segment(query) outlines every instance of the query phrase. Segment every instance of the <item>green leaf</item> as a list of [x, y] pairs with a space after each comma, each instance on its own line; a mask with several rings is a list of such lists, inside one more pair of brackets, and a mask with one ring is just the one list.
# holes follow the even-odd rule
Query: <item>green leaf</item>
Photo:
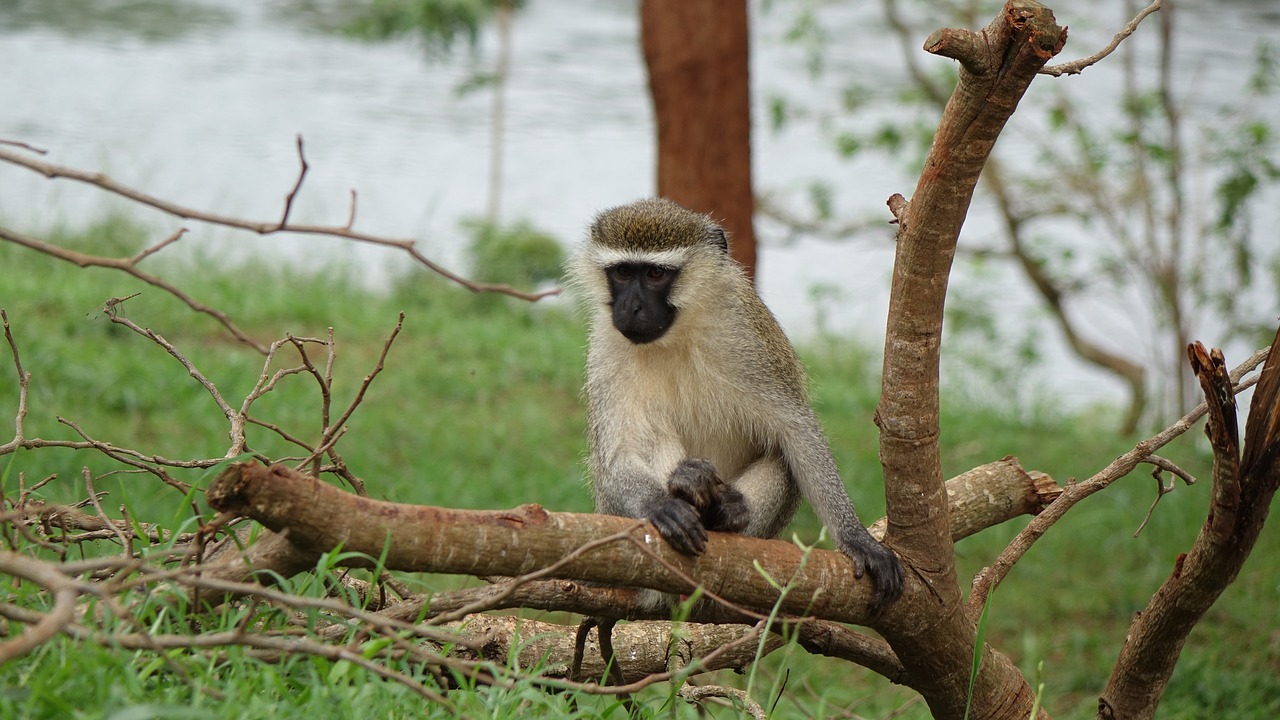
[[853, 133], [845, 132], [838, 135], [835, 140], [836, 144], [836, 148], [841, 157], [846, 159], [851, 157], [858, 153], [862, 148], [862, 142]]
[[780, 96], [774, 96], [769, 99], [769, 112], [771, 129], [776, 132], [782, 130], [786, 123], [788, 118], [788, 105], [785, 99]]

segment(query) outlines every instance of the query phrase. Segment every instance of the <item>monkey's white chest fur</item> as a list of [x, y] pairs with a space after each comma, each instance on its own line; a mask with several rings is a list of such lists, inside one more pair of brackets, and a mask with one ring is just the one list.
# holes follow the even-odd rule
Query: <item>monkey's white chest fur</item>
[[733, 371], [734, 363], [707, 351], [712, 348], [675, 345], [664, 347], [632, 346], [618, 357], [623, 365], [613, 377], [622, 378], [629, 398], [641, 400], [635, 407], [643, 408], [633, 419], [632, 431], [649, 438], [655, 455], [651, 460], [667, 471], [685, 457], [705, 458], [711, 461], [726, 480], [731, 480], [766, 452], [766, 445], [756, 433], [761, 424], [743, 400], [743, 378]]

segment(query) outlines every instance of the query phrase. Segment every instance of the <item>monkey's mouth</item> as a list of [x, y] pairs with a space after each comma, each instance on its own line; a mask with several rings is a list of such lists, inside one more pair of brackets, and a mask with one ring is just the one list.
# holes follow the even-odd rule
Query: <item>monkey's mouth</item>
[[663, 337], [670, 328], [670, 323], [654, 326], [648, 326], [625, 328], [618, 328], [621, 334], [634, 344], [639, 345], [643, 345], [651, 343]]

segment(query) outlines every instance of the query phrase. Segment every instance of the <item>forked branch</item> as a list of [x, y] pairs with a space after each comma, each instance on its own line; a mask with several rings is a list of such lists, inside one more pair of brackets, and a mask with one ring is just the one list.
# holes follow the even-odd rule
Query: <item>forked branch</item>
[[[1171, 574], [1142, 612], [1136, 614], [1099, 704], [1098, 719], [1153, 718], [1189, 633], [1238, 574], [1258, 538], [1280, 483], [1280, 362], [1270, 357], [1261, 373], [1248, 415], [1244, 455], [1240, 454], [1234, 391], [1221, 351], [1195, 343], [1188, 347], [1189, 360], [1205, 395], [1209, 419], [1205, 428], [1214, 452], [1212, 499], [1206, 520], [1189, 552], [1178, 556]], [[1272, 350], [1280, 341], [1278, 329]]]

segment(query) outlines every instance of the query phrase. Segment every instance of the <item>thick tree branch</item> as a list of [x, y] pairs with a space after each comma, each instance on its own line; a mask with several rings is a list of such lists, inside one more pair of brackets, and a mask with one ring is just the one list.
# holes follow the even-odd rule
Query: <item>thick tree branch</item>
[[[562, 535], [552, 541], [557, 548], [581, 552], [585, 545], [612, 540], [593, 522], [599, 518], [629, 530], [635, 521], [600, 516], [545, 513], [533, 505], [510, 512], [466, 512], [367, 501], [284, 468], [238, 465], [218, 477], [208, 494], [216, 508], [230, 502], [267, 511], [249, 513], [269, 526], [277, 519], [281, 532], [263, 531], [257, 542], [237, 552], [243, 541], [225, 541], [202, 568], [199, 582], [193, 583], [207, 599], [213, 595], [204, 589], [216, 580], [248, 579], [255, 571], [263, 582], [312, 568], [320, 554], [342, 542], [343, 549], [377, 557], [386, 541], [391, 547], [421, 545], [415, 556], [388, 556], [388, 567], [422, 571], [467, 572], [485, 575], [515, 575], [541, 563], [563, 562], [564, 555], [541, 554], [536, 563], [513, 566], [506, 558], [526, 557], [531, 548], [545, 548], [550, 532]], [[379, 613], [390, 619], [451, 618], [478, 611], [517, 608], [569, 611], [591, 616], [666, 619], [666, 611], [638, 612], [635, 589], [593, 587], [566, 580], [528, 581], [527, 577], [508, 583], [407, 599]], [[947, 483], [958, 530], [968, 534], [1019, 515], [1037, 512], [1061, 492], [1047, 475], [1024, 472], [1015, 459], [1006, 458], [955, 477]], [[831, 622], [806, 620], [795, 627], [796, 638], [807, 651], [857, 662], [898, 682], [905, 681], [902, 665], [887, 644]], [[742, 574], [757, 575], [750, 567], [761, 554], [755, 545], [776, 546], [791, 554], [797, 550], [791, 544], [715, 534], [723, 548], [709, 550], [701, 579], [706, 587], [723, 586]], [[626, 539], [599, 547], [604, 563], [564, 565], [556, 573], [597, 582], [615, 581], [610, 566], [634, 566], [641, 575], [659, 575], [663, 570], [647, 551], [619, 558], [631, 544]], [[668, 661], [645, 644], [632, 647], [625, 632], [613, 638], [621, 653], [631, 659], [623, 669], [628, 683]], [[689, 621], [716, 623], [754, 623], [757, 616], [703, 602], [692, 609]], [[687, 630], [691, 643], [713, 647], [721, 631], [710, 626], [692, 626]], [[516, 517], [540, 517], [556, 521], [561, 529], [523, 527]], [[769, 603], [721, 590], [729, 600], [764, 608]], [[742, 660], [729, 653], [704, 669], [738, 666]], [[792, 614], [821, 615], [823, 608], [797, 605]], [[798, 582], [791, 594], [821, 594], [821, 590]], [[686, 592], [689, 586], [678, 578], [659, 589]], [[824, 560], [843, 566], [842, 555], [815, 551]], [[510, 528], [510, 532], [475, 531], [492, 524]], [[776, 577], [785, 578], [795, 567], [782, 571], [772, 566]], [[568, 663], [567, 656], [550, 655], [551, 662]], [[843, 579], [836, 577], [824, 581], [837, 588]], [[232, 594], [252, 591], [249, 586], [237, 586]], [[557, 639], [549, 648], [569, 647]]]
[[[246, 579], [254, 572], [268, 571], [286, 577], [313, 564], [320, 554], [341, 545], [345, 550], [377, 557], [389, 542], [388, 569], [512, 577], [551, 565], [588, 542], [620, 534], [624, 538], [637, 521], [607, 516], [549, 513], [534, 505], [507, 511], [467, 511], [379, 502], [355, 496], [283, 466], [267, 468], [255, 463], [234, 463], [208, 489], [207, 498], [215, 509], [246, 514], [271, 529], [240, 554], [228, 542], [209, 559], [225, 579]], [[749, 568], [755, 559], [774, 563], [763, 565], [773, 577], [784, 581], [800, 570], [800, 550], [790, 543], [713, 533], [720, 550], [693, 560], [674, 552], [653, 535], [640, 531], [629, 533], [636, 541], [615, 542], [593, 554], [602, 568], [587, 559], [562, 569], [562, 577], [685, 593], [692, 591], [687, 582], [656, 562], [657, 558], [704, 582], [706, 588], [744, 606], [770, 609], [778, 593]], [[1043, 473], [1028, 474], [1010, 457], [954, 477], [947, 485], [958, 526], [966, 535], [1017, 516], [1040, 512], [1061, 490]], [[791, 592], [792, 596], [823, 596], [823, 584], [806, 585], [805, 577], [832, 587], [863, 587], [866, 583], [844, 577], [851, 570], [836, 553], [814, 550]], [[825, 614], [824, 605], [793, 598], [792, 613], [856, 622], [866, 615], [856, 600], [835, 606], [835, 615]], [[288, 532], [288, 542], [282, 545], [280, 534]], [[591, 614], [607, 614], [588, 608]]]
[[[884, 468], [889, 524], [887, 539], [915, 573], [904, 598], [888, 611], [892, 618], [882, 629], [937, 718], [963, 717], [969, 694], [969, 676], [975, 633], [973, 622], [963, 610], [955, 573], [952, 537], [939, 455], [939, 353], [945, 296], [956, 243], [980, 173], [999, 134], [1039, 69], [1062, 48], [1067, 35], [1045, 6], [1025, 0], [1011, 0], [982, 32], [949, 29], [936, 32], [924, 43], [927, 51], [960, 60], [960, 82], [946, 107], [916, 191], [901, 215], [887, 329], [881, 402], [875, 417], [881, 431], [880, 455]], [[1025, 717], [1033, 695], [1025, 680], [1008, 659], [988, 650], [972, 699], [975, 707], [997, 707]]]
[[323, 551], [338, 547], [375, 558], [384, 555], [386, 569], [481, 575], [519, 576], [556, 564], [591, 539], [619, 536], [618, 540], [584, 554], [560, 567], [563, 576], [618, 585], [691, 593], [696, 589], [680, 576], [698, 577], [705, 589], [746, 607], [771, 608], [778, 599], [778, 592], [761, 573], [741, 571], [751, 564], [731, 562], [733, 556], [753, 558], [767, 575], [795, 586], [781, 603], [781, 611], [797, 615], [811, 615], [849, 622], [866, 622], [870, 583], [854, 577], [852, 563], [840, 553], [816, 550], [809, 555], [790, 543], [712, 533], [706, 553], [696, 559], [679, 554], [634, 519], [549, 512], [534, 504], [507, 511], [468, 511], [381, 502], [351, 495], [286, 467], [236, 463], [220, 474], [207, 491], [208, 501], [215, 509], [246, 514], [276, 532], [287, 528], [293, 543]]

